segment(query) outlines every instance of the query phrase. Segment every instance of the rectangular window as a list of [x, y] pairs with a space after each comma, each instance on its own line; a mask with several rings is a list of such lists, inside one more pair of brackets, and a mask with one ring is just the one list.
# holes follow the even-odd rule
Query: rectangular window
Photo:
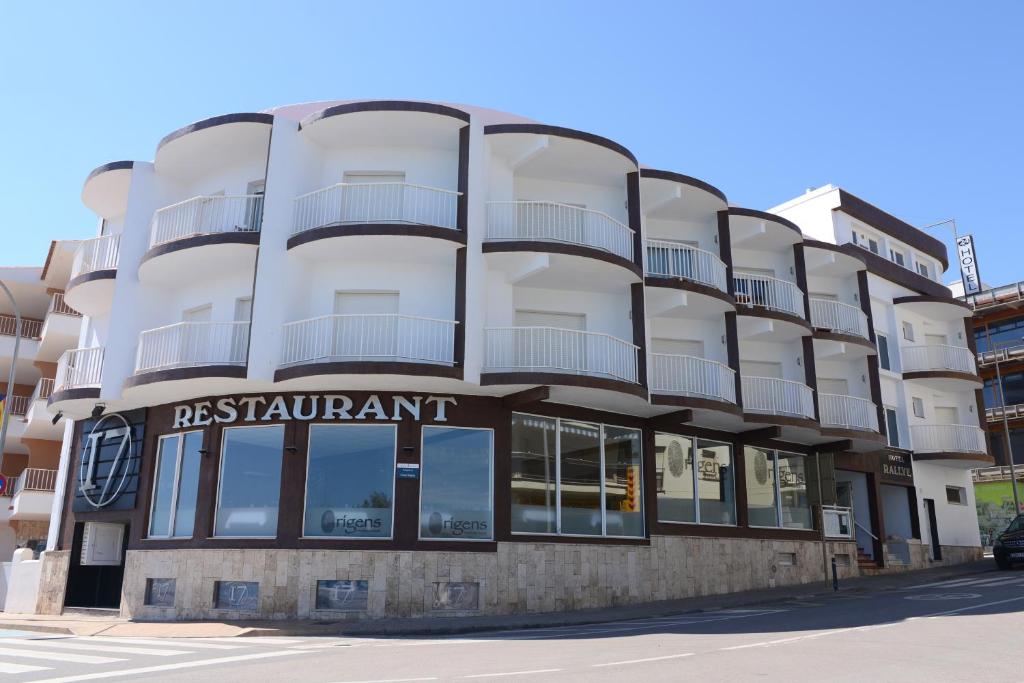
[[478, 429], [424, 426], [422, 430], [420, 512], [420, 539], [493, 540], [493, 432], [489, 429]]
[[306, 494], [303, 535], [309, 537], [354, 538], [392, 538], [392, 528], [396, 450], [396, 425], [354, 425], [316, 424], [310, 426], [307, 462]]
[[781, 526], [788, 528], [812, 529], [813, 525], [810, 502], [808, 496], [806, 479], [805, 458], [801, 455], [778, 452], [777, 457], [779, 492], [779, 497], [781, 508]]
[[963, 487], [946, 486], [946, 495], [948, 504], [962, 505], [966, 505], [966, 491]]
[[223, 432], [214, 536], [226, 537], [276, 537], [277, 530], [284, 431], [283, 424], [270, 426], [225, 428]]
[[888, 445], [891, 447], [900, 448], [900, 440], [897, 411], [893, 408], [885, 407], [885, 411]]
[[868, 239], [868, 250], [875, 254], [879, 254], [879, 246], [878, 242], [874, 239]]
[[554, 533], [590, 536], [643, 536], [643, 509], [641, 432], [637, 430], [569, 420], [514, 414], [512, 418], [512, 441], [511, 525], [513, 533]]
[[805, 456], [747, 446], [744, 451], [747, 478], [748, 520], [750, 526], [813, 529], [813, 522], [806, 482]]
[[913, 326], [910, 322], [904, 321], [902, 325], [903, 338], [908, 341], [914, 342], [914, 330]]
[[876, 332], [877, 345], [879, 364], [882, 370], [892, 370], [889, 352], [888, 338], [884, 335]]
[[927, 263], [917, 262], [916, 265], [917, 272], [924, 277], [930, 279], [930, 273]]
[[905, 266], [905, 261], [904, 254], [901, 252], [890, 248], [890, 259], [895, 263], [900, 266]]
[[192, 538], [194, 525], [203, 433], [198, 431], [160, 437], [158, 446], [148, 538]]
[[774, 451], [748, 446], [744, 450], [747, 496], [748, 520], [749, 526], [774, 527], [779, 525], [777, 493], [775, 455]]
[[659, 433], [655, 434], [655, 452], [657, 495], [657, 516], [660, 522], [697, 523], [697, 511], [695, 491], [695, 476], [693, 458], [693, 438], [687, 437]]
[[925, 417], [923, 401], [920, 397], [912, 397], [912, 407], [913, 413], [916, 417], [923, 418]]
[[657, 476], [657, 508], [659, 521], [668, 522], [736, 525], [736, 516], [734, 470], [732, 460], [732, 447], [728, 444], [669, 434], [657, 433], [655, 437]]

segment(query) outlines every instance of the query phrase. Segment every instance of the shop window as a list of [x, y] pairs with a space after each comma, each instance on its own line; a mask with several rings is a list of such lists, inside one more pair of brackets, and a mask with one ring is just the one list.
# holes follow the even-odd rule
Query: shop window
[[744, 451], [745, 469], [747, 477], [748, 521], [751, 526], [808, 529], [814, 528], [806, 482], [805, 457], [800, 455], [747, 446]]
[[946, 486], [946, 497], [948, 503], [958, 505], [967, 505], [967, 500], [966, 491], [963, 487]]
[[788, 528], [812, 529], [813, 523], [807, 489], [807, 482], [804, 456], [779, 452], [776, 459], [778, 470], [779, 499], [780, 501], [782, 526]]
[[656, 453], [657, 508], [659, 521], [668, 522], [735, 525], [736, 521], [735, 486], [731, 445], [670, 434], [660, 433], [655, 435]]
[[746, 447], [744, 453], [747, 495], [748, 522], [750, 526], [769, 527], [778, 526], [778, 506], [776, 497], [777, 491], [775, 480], [776, 475], [775, 456], [773, 451], [752, 447]]
[[422, 451], [420, 507], [420, 539], [493, 540], [493, 432], [489, 429], [477, 429], [425, 426], [422, 429]]
[[284, 430], [283, 424], [254, 427], [231, 427], [223, 430], [215, 527], [215, 536], [228, 537], [276, 537], [277, 528]]
[[556, 533], [570, 535], [643, 537], [643, 501], [641, 431], [592, 423], [516, 414], [512, 418], [512, 473], [511, 496], [513, 533]]
[[306, 489], [303, 535], [309, 537], [354, 538], [373, 538], [388, 539], [392, 537], [396, 447], [396, 425], [355, 425], [317, 424], [310, 426], [307, 462]]
[[189, 538], [193, 535], [203, 434], [200, 430], [166, 436], [159, 438], [148, 534], [148, 538]]

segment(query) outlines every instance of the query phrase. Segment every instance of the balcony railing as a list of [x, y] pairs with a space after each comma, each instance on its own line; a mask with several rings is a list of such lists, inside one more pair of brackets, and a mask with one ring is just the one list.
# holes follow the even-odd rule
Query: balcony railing
[[791, 416], [814, 419], [813, 390], [802, 382], [762, 377], [742, 377], [743, 409], [748, 412]]
[[25, 416], [29, 408], [31, 400], [31, 396], [17, 395], [10, 395], [5, 398], [4, 403], [5, 408], [11, 415], [18, 416]]
[[[39, 339], [41, 336], [43, 322], [38, 320], [28, 319], [22, 317], [21, 322], [21, 338], [26, 339]], [[14, 315], [0, 314], [0, 335], [9, 336], [15, 336], [17, 329], [17, 320]]]
[[79, 245], [75, 253], [71, 273], [72, 278], [93, 272], [104, 270], [113, 270], [118, 267], [120, 234], [111, 234], [83, 241]]
[[438, 188], [399, 182], [378, 183], [340, 183], [299, 196], [294, 201], [293, 234], [326, 226], [371, 223], [419, 225], [456, 229], [459, 192]]
[[985, 434], [981, 428], [971, 425], [912, 425], [910, 429], [913, 451], [922, 453], [937, 452], [970, 453], [986, 453], [986, 447]]
[[819, 401], [820, 421], [823, 426], [838, 427], [855, 430], [863, 430], [875, 432], [879, 432], [877, 409], [871, 400], [845, 395], [819, 393], [818, 397]]
[[64, 298], [64, 294], [61, 292], [55, 292], [51, 298], [48, 310], [48, 314], [57, 314], [77, 317], [81, 317], [81, 313], [75, 310], [66, 304]]
[[395, 314], [354, 314], [350, 315], [330, 315], [289, 323], [284, 326], [282, 361], [283, 366], [308, 363], [354, 361], [388, 361], [430, 363], [450, 365], [454, 364], [454, 349], [455, 321]]
[[986, 419], [990, 422], [1003, 420], [1004, 411], [1007, 420], [1015, 420], [1024, 418], [1024, 404], [1015, 404], [1003, 407], [998, 406], [986, 409]]
[[861, 309], [852, 305], [832, 300], [810, 297], [811, 322], [814, 327], [832, 331], [861, 337], [865, 339], [869, 339], [868, 322], [867, 317]]
[[653, 353], [651, 357], [651, 392], [692, 396], [735, 403], [735, 373], [733, 369], [719, 362], [691, 356]]
[[945, 345], [924, 345], [905, 347], [901, 348], [902, 372], [935, 371], [947, 370], [970, 374], [976, 374], [975, 357], [968, 348], [964, 347]]
[[250, 322], [246, 321], [236, 322], [182, 322], [142, 332], [140, 336], [136, 364], [136, 373], [188, 367], [219, 365], [245, 366], [247, 359]]
[[102, 347], [94, 347], [69, 350], [63, 353], [58, 361], [56, 375], [53, 386], [53, 391], [61, 391], [65, 390], [100, 386], [103, 363], [104, 351]]
[[737, 303], [760, 307], [793, 315], [805, 319], [805, 313], [803, 301], [803, 292], [792, 282], [764, 275], [737, 271], [734, 275], [734, 284]]
[[823, 505], [822, 510], [823, 524], [826, 538], [830, 538], [853, 539], [853, 518], [851, 508], [838, 506]]
[[150, 248], [181, 239], [201, 235], [240, 232], [258, 232], [261, 228], [263, 205], [263, 195], [218, 195], [194, 197], [158, 210], [154, 213], [151, 229]]
[[713, 287], [723, 292], [727, 291], [726, 265], [713, 253], [690, 246], [668, 241], [654, 240], [646, 240], [647, 262], [647, 275], [659, 277], [684, 279]]
[[33, 403], [38, 400], [47, 400], [52, 393], [55, 384], [55, 380], [50, 378], [41, 378], [37, 383], [30, 399], [30, 403]]
[[634, 260], [633, 241], [633, 230], [603, 212], [557, 202], [516, 200], [487, 202], [487, 241], [516, 241], [521, 240], [563, 243], [589, 247], [609, 252], [630, 261]]
[[18, 484], [18, 477], [6, 477], [6, 484], [0, 490], [0, 497], [13, 497]]
[[13, 489], [12, 496], [16, 496], [24, 491], [34, 491], [51, 492], [55, 491], [55, 487], [57, 472], [56, 470], [29, 468], [24, 470], [18, 475], [16, 484]]
[[536, 371], [575, 374], [610, 378], [637, 383], [637, 346], [607, 334], [548, 327], [503, 327], [486, 329], [486, 352], [485, 369], [489, 372], [513, 372]]

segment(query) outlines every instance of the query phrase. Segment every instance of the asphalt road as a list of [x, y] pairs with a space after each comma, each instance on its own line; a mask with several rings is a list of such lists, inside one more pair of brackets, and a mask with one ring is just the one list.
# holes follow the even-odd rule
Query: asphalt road
[[593, 625], [509, 631], [440, 638], [242, 638], [204, 639], [72, 637], [0, 631], [0, 681], [15, 683], [51, 683], [92, 680], [137, 680], [190, 683], [279, 680], [325, 683], [498, 680], [503, 681], [731, 681], [755, 679], [788, 681], [1008, 681], [1021, 679], [1020, 655], [1024, 641], [1024, 569], [1008, 572], [975, 573], [939, 582], [909, 581], [898, 589], [838, 594], [824, 598]]

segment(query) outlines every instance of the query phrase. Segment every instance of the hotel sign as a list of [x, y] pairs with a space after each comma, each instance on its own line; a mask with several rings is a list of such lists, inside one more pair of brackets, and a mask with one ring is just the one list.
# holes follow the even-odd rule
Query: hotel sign
[[101, 510], [133, 510], [138, 486], [139, 464], [145, 430], [146, 416], [145, 408], [122, 413], [113, 413], [81, 422], [80, 440], [78, 446], [77, 477], [72, 508], [75, 512], [87, 512]]
[[980, 292], [982, 288], [972, 235], [957, 237], [957, 256], [960, 266], [961, 277], [965, 295], [971, 295]]
[[908, 453], [893, 451], [887, 451], [882, 454], [881, 479], [887, 482], [902, 485], [913, 485], [914, 480], [910, 454]]

